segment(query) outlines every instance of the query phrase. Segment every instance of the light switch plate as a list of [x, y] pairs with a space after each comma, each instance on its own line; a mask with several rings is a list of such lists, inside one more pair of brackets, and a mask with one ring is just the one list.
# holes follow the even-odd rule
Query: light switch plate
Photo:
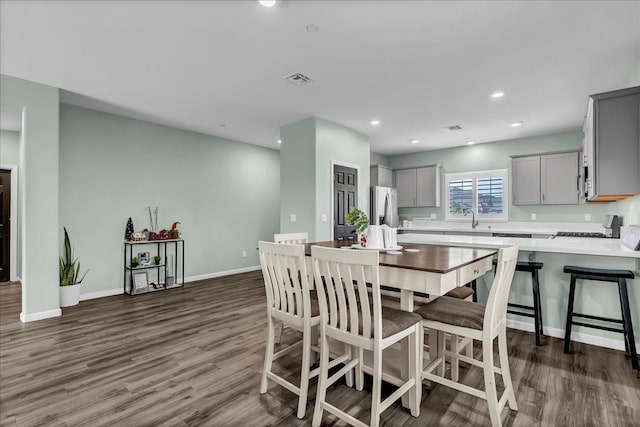
[[327, 215], [325, 214], [321, 214], [321, 222], [327, 222]]
[[436, 219], [437, 217], [436, 213], [431, 213], [430, 216], [431, 219]]
[[531, 216], [531, 220], [534, 221], [538, 218], [537, 217], [536, 213], [532, 213]]
[[290, 222], [296, 222], [297, 218], [296, 219], [296, 214], [291, 214], [290, 217]]
[[585, 216], [584, 217], [585, 221], [591, 221], [591, 214], [587, 213], [583, 215]]

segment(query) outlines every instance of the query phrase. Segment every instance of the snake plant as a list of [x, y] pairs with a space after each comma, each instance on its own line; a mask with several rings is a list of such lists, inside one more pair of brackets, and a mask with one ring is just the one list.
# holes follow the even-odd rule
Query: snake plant
[[74, 258], [73, 248], [72, 248], [67, 230], [64, 228], [65, 237], [64, 246], [64, 257], [59, 257], [59, 278], [60, 286], [68, 286], [81, 283], [88, 272], [88, 269], [79, 280], [80, 263], [78, 258]]

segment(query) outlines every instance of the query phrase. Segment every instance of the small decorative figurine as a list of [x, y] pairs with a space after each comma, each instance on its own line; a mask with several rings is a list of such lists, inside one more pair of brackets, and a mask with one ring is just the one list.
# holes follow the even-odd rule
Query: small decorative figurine
[[175, 239], [179, 239], [181, 235], [181, 234], [178, 228], [177, 227], [178, 224], [181, 224], [181, 222], [174, 222], [171, 228], [171, 237], [169, 238]]
[[125, 233], [125, 240], [129, 241], [130, 239], [131, 241], [131, 237], [134, 232], [134, 228], [133, 224], [132, 219], [133, 218], [129, 217], [127, 223]]

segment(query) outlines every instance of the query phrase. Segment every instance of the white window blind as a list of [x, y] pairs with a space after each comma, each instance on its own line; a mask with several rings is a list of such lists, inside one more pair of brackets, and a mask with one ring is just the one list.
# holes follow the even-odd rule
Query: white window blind
[[447, 174], [445, 178], [447, 203], [446, 219], [466, 219], [464, 213], [470, 210], [474, 210], [478, 217], [497, 220], [508, 220], [508, 169], [503, 170], [483, 171], [454, 174]]

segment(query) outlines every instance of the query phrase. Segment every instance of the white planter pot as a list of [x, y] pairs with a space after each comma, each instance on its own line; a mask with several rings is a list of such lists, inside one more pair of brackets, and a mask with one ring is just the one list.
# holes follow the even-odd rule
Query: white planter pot
[[60, 286], [60, 306], [63, 307], [76, 306], [79, 302], [80, 292], [80, 288], [81, 284], [77, 284], [73, 285], [65, 286]]

